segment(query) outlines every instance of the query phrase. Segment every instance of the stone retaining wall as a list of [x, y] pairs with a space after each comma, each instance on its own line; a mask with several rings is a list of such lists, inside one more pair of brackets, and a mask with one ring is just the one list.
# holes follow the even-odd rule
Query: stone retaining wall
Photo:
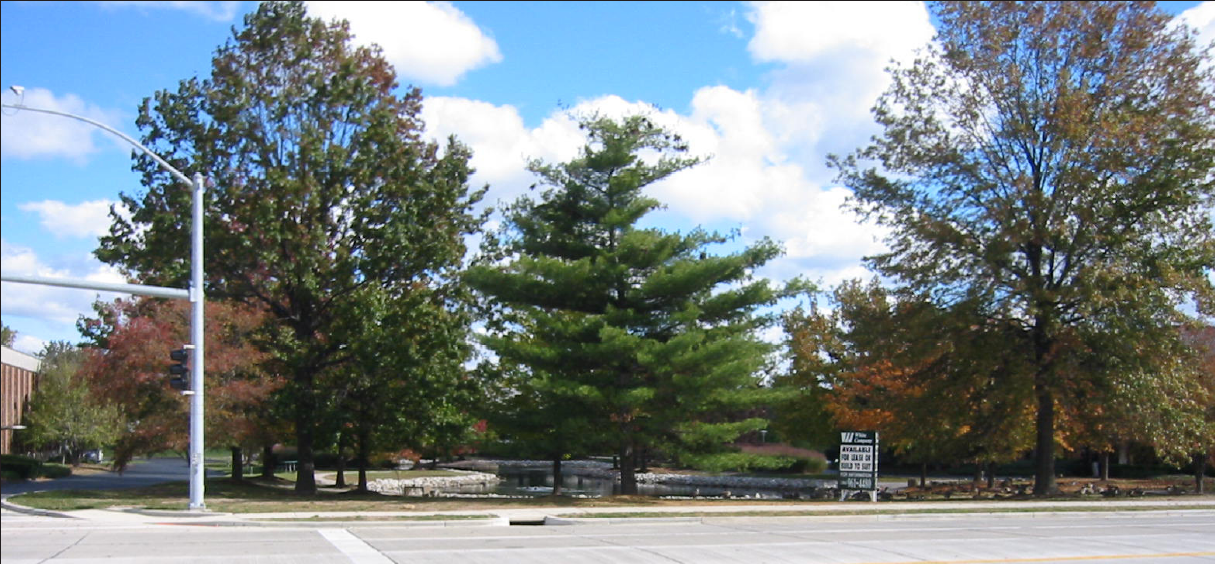
[[430, 495], [441, 490], [476, 485], [489, 485], [498, 483], [501, 479], [494, 474], [479, 472], [456, 470], [452, 472], [461, 472], [460, 476], [444, 476], [424, 477], [408, 479], [376, 479], [368, 483], [368, 490], [390, 495]]

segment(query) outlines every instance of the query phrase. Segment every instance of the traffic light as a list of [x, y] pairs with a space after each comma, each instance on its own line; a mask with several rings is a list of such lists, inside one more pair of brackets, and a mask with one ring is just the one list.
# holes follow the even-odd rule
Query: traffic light
[[169, 373], [171, 374], [170, 385], [173, 389], [184, 391], [190, 389], [189, 376], [189, 369], [187, 365], [189, 358], [187, 349], [179, 349], [170, 352], [170, 358], [175, 363], [169, 366]]

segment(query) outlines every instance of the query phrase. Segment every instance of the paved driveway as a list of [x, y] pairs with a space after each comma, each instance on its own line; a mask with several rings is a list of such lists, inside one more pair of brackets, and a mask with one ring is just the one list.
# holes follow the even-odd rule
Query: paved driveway
[[[189, 480], [189, 464], [184, 458], [157, 458], [146, 460], [138, 460], [129, 465], [121, 475], [113, 472], [103, 472], [90, 475], [77, 475], [51, 480], [3, 483], [0, 487], [0, 494], [7, 497], [14, 494], [63, 489], [116, 489], [141, 487], [165, 482]], [[208, 476], [218, 475], [213, 471], [209, 471]]]

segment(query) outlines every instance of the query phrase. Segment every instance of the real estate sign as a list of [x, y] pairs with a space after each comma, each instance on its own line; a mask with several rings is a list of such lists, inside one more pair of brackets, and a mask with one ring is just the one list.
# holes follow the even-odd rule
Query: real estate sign
[[877, 490], [878, 462], [878, 433], [874, 431], [847, 431], [841, 433], [838, 489], [843, 490]]

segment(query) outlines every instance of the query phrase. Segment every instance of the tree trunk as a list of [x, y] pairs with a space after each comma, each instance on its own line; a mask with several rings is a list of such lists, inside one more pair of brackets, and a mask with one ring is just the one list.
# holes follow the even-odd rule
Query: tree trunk
[[344, 448], [349, 436], [346, 432], [340, 431], [338, 435], [337, 446], [337, 458], [336, 462], [337, 466], [337, 470], [334, 487], [337, 488], [344, 488], [347, 486], [344, 475], [346, 464], [344, 453]]
[[345, 458], [342, 453], [341, 441], [339, 439], [339, 443], [337, 453], [337, 469], [334, 487], [337, 488], [344, 488], [346, 485], [344, 474], [345, 468]]
[[1035, 390], [1038, 406], [1036, 418], [1035, 475], [1035, 482], [1033, 492], [1035, 496], [1045, 496], [1052, 495], [1058, 492], [1055, 474], [1055, 453], [1054, 432], [1055, 404], [1052, 392], [1040, 381], [1035, 384]]
[[294, 490], [298, 495], [313, 495], [317, 494], [313, 447], [315, 430], [316, 410], [315, 380], [312, 367], [300, 369], [296, 376], [295, 420], [297, 444], [297, 478]]
[[231, 468], [232, 466], [231, 476], [233, 481], [238, 482], [243, 481], [243, 458], [241, 446], [230, 447], [231, 457]]
[[1110, 477], [1110, 451], [1104, 451], [1101, 453], [1100, 468], [1100, 480], [1109, 482]]
[[368, 492], [367, 469], [370, 454], [369, 431], [364, 428], [360, 428], [356, 431], [356, 435], [358, 453], [357, 457], [359, 468], [359, 473], [357, 491], [364, 493]]
[[977, 488], [981, 485], [984, 479], [984, 463], [976, 461], [974, 470], [973, 481], [974, 486]]
[[1196, 493], [1201, 494], [1205, 493], [1204, 487], [1204, 483], [1208, 457], [1208, 453], [1204, 452], [1194, 454], [1195, 462], [1195, 477]]
[[637, 485], [635, 471], [636, 460], [632, 444], [627, 441], [621, 445], [619, 454], [620, 470], [620, 495], [637, 495]]
[[273, 444], [263, 444], [262, 461], [262, 467], [261, 476], [263, 479], [270, 480], [274, 478], [275, 476], [276, 463], [273, 451]]
[[987, 489], [995, 489], [995, 470], [996, 466], [994, 462], [990, 461], [986, 463], [987, 471]]
[[920, 487], [923, 488], [927, 487], [927, 483], [928, 463], [923, 461], [920, 466]]
[[563, 477], [561, 455], [555, 455], [552, 461], [553, 479], [553, 486], [552, 495], [557, 496], [562, 494], [562, 485]]

